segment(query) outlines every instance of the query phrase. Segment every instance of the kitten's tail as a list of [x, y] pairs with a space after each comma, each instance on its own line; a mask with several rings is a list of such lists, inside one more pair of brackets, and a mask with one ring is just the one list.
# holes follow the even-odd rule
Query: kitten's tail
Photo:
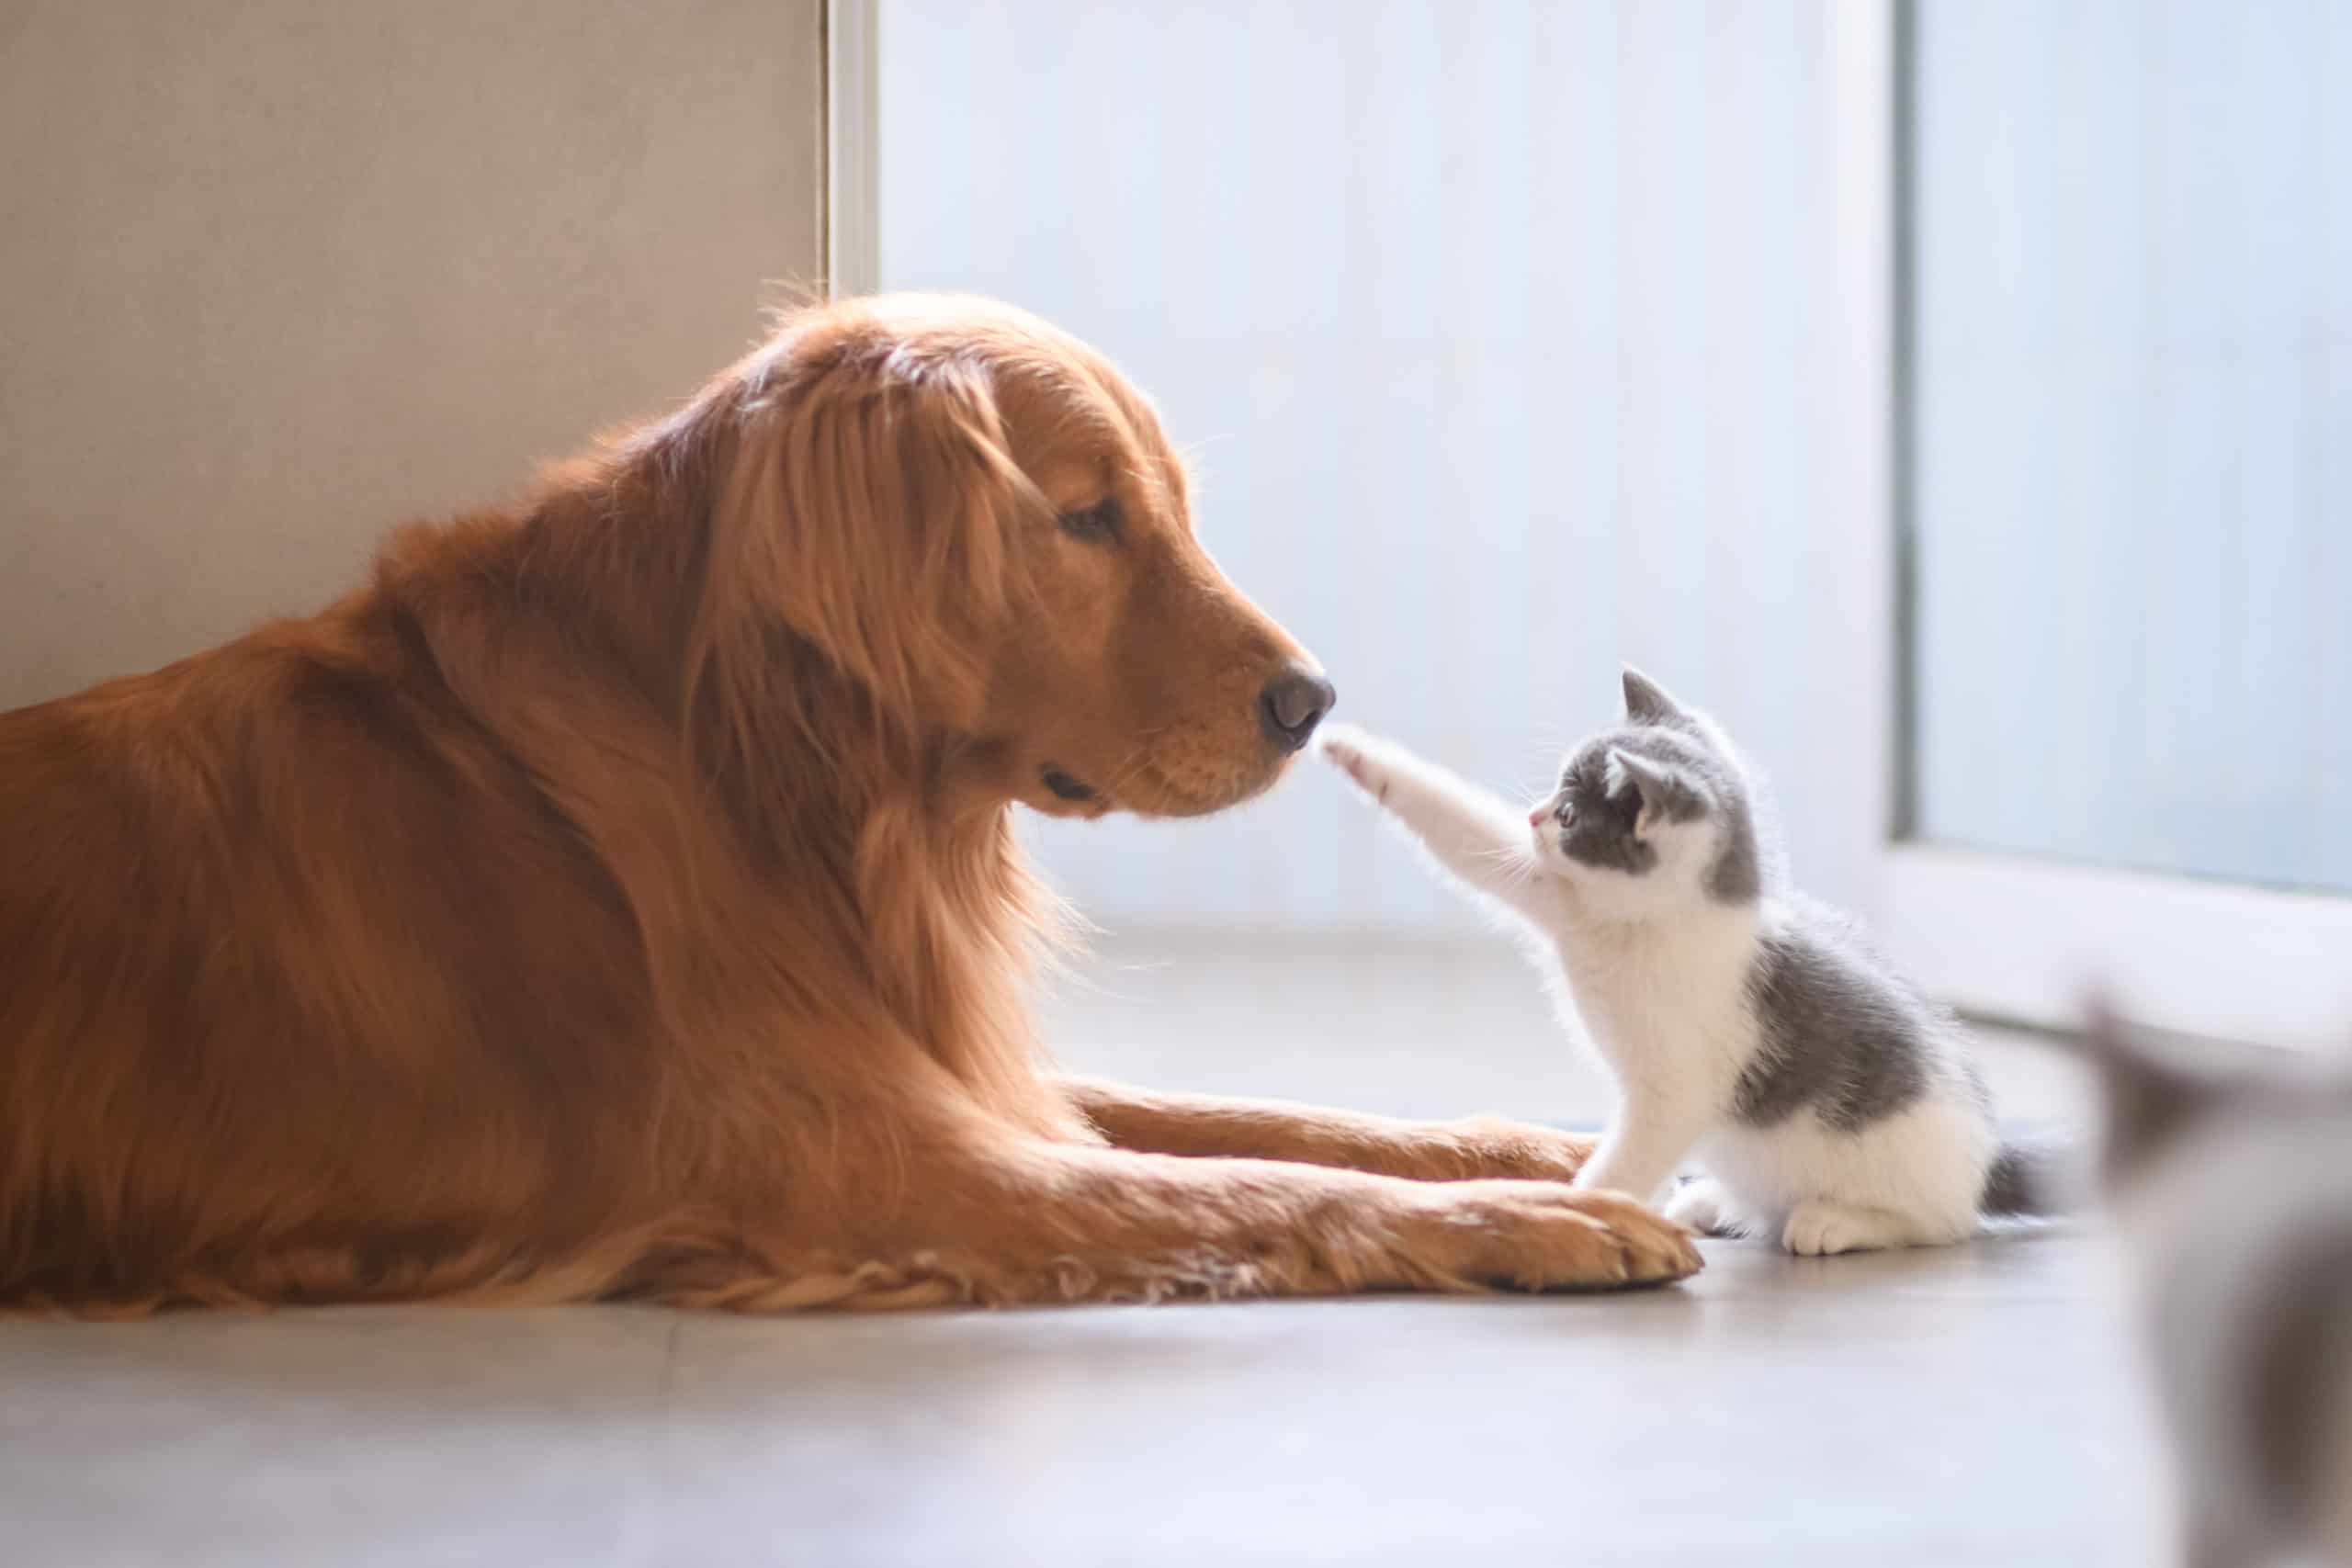
[[1980, 1213], [1989, 1216], [2052, 1216], [2070, 1213], [2081, 1208], [2086, 1166], [2080, 1151], [2069, 1144], [2053, 1139], [2004, 1140], [1989, 1169], [1979, 1201]]

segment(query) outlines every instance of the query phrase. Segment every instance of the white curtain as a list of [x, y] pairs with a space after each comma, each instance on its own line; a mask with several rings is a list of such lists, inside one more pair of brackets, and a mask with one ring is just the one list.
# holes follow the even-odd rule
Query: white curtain
[[[1326, 662], [1348, 718], [1393, 733], [1471, 774], [1521, 791], [1547, 778], [1558, 742], [1613, 716], [1618, 662], [1630, 659], [1721, 717], [1776, 777], [1801, 875], [1824, 894], [1862, 903], [1882, 821], [1882, 558], [1849, 544], [1883, 528], [1879, 494], [1851, 482], [1857, 453], [1882, 442], [1883, 410], [1840, 400], [1860, 344], [1849, 330], [1854, 247], [1839, 248], [1830, 4], [1343, 4], [885, 0], [881, 33], [882, 272], [888, 287], [963, 288], [1011, 298], [1095, 342], [1152, 394], [1197, 465], [1200, 533], [1230, 574]], [[1248, 810], [1200, 823], [1042, 826], [1032, 835], [1058, 883], [1109, 925], [1461, 931], [1471, 918], [1317, 768]]]

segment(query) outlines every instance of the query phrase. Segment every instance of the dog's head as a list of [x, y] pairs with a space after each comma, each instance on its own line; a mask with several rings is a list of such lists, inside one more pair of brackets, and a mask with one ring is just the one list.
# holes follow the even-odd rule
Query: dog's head
[[1031, 316], [989, 301], [917, 296], [850, 300], [796, 314], [725, 382], [735, 432], [715, 505], [710, 590], [721, 619], [779, 621], [869, 693], [877, 713], [943, 741], [958, 785], [1060, 815], [1190, 814], [1223, 808], [1267, 786], [1306, 741], [1333, 700], [1332, 689], [1300, 647], [1227, 581], [1194, 536], [1184, 471], [1148, 402], [1096, 353]]

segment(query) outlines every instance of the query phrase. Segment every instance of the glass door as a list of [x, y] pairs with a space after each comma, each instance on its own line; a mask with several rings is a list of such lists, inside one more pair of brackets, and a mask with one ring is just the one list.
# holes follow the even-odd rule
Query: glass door
[[2279, 0], [2234, 5], [2007, 3], [1917, 6], [1907, 28], [1911, 599], [1906, 826], [1918, 852], [1898, 852], [1899, 935], [1939, 964], [1942, 987], [1992, 1010], [2045, 1018], [2095, 978], [2184, 1026], [2291, 1036], [2352, 1025], [2352, 931], [2342, 899], [2352, 893], [2352, 10]]

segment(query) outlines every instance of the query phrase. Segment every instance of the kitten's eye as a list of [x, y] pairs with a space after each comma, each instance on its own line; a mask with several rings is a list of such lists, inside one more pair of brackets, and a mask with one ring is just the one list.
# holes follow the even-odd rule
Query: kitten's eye
[[1119, 504], [1115, 498], [1107, 497], [1091, 507], [1060, 514], [1057, 520], [1057, 525], [1064, 533], [1080, 539], [1096, 543], [1115, 543], [1120, 535], [1122, 519]]

